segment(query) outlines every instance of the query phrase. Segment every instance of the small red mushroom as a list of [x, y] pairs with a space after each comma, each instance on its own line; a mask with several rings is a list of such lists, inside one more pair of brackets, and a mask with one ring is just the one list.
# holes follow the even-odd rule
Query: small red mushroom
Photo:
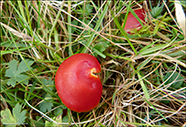
[[[140, 23], [134, 16], [130, 11], [128, 14], [128, 15], [126, 23], [124, 29], [126, 32], [130, 34], [130, 31], [135, 29], [138, 30], [142, 28], [142, 27]], [[138, 9], [134, 10], [134, 11], [139, 18], [141, 21], [142, 19], [142, 23], [145, 22], [145, 10], [143, 9]]]
[[72, 56], [66, 59], [60, 66], [57, 71], [55, 79], [55, 84], [57, 91], [58, 94], [62, 102], [70, 109], [77, 112], [85, 112], [89, 111], [97, 106], [101, 98], [102, 92], [102, 84], [99, 77], [99, 76], [95, 74], [101, 72], [101, 67], [99, 62], [98, 61], [95, 57], [85, 53], [80, 53]]

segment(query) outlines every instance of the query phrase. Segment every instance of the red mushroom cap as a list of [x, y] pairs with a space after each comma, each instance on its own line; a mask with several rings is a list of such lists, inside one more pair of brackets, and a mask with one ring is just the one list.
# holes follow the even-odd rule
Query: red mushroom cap
[[[124, 29], [126, 32], [130, 34], [130, 31], [134, 29], [138, 29], [137, 30], [141, 29], [142, 26], [141, 25], [139, 22], [130, 11], [128, 14], [128, 15], [126, 23]], [[145, 10], [143, 9], [136, 9], [138, 10], [134, 10], [134, 11], [139, 18], [140, 20], [141, 18], [142, 22], [145, 22]]]
[[70, 109], [77, 112], [85, 112], [89, 111], [97, 106], [101, 98], [102, 92], [102, 84], [98, 75], [93, 74], [101, 71], [101, 67], [98, 61], [95, 57], [85, 53], [80, 53], [75, 55], [74, 55], [65, 60], [60, 66], [57, 71], [55, 79], [55, 87], [56, 85], [57, 92], [62, 102]]

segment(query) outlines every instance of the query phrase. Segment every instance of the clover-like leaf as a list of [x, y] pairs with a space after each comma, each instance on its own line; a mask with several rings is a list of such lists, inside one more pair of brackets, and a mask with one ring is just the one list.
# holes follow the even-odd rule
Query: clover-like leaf
[[12, 115], [9, 109], [4, 109], [6, 110], [2, 110], [1, 113], [1, 118], [2, 116], [1, 122], [5, 125], [11, 126], [13, 127], [17, 126], [13, 124], [17, 122], [16, 121], [14, 117]]
[[53, 103], [47, 101], [43, 101], [39, 106], [41, 111], [43, 112], [50, 111], [53, 105]]
[[39, 104], [40, 110], [40, 111], [44, 112], [49, 111], [52, 109], [53, 105], [53, 103], [49, 102], [51, 99], [46, 99], [52, 96], [50, 94], [46, 94], [45, 99], [50, 100], [48, 101], [43, 101], [43, 102]]
[[[42, 82], [52, 91], [54, 87], [55, 86], [47, 86], [49, 85], [53, 85], [54, 83], [55, 82], [50, 79], [52, 78], [47, 79], [49, 80], [45, 79], [42, 79]], [[47, 91], [45, 87], [44, 89]]]
[[13, 109], [13, 115], [16, 120], [16, 122], [20, 124], [24, 123], [24, 122], [26, 118], [26, 115], [25, 117], [26, 113], [26, 110], [23, 110], [21, 113], [21, 108], [22, 108], [20, 104], [18, 102], [15, 107]]
[[6, 72], [5, 76], [9, 77], [13, 77], [16, 72], [18, 61], [17, 61], [14, 59], [10, 62], [9, 62], [8, 66], [9, 64], [9, 69], [6, 70]]
[[[30, 67], [35, 62], [27, 59], [27, 60], [23, 61], [20, 62], [19, 66], [18, 66], [17, 73], [22, 73], [23, 72], [29, 71], [29, 69], [28, 66]], [[25, 62], [27, 62], [25, 63]], [[27, 65], [29, 65], [27, 66]], [[26, 64], [27, 63], [27, 64]]]
[[21, 107], [22, 108], [20, 104], [18, 102], [12, 110], [12, 114], [9, 109], [2, 110], [1, 113], [1, 118], [2, 116], [1, 122], [5, 125], [9, 126], [10, 127], [16, 127], [14, 126], [24, 124], [26, 118], [25, 114], [26, 116], [26, 110], [21, 111]]
[[8, 65], [9, 67], [10, 68], [6, 70], [5, 75], [5, 76], [10, 78], [7, 83], [7, 84], [13, 86], [13, 88], [16, 84], [16, 82], [20, 82], [27, 85], [28, 83], [28, 76], [24, 74], [21, 74], [28, 71], [29, 71], [29, 67], [31, 69], [30, 65], [31, 66], [34, 62], [35, 61], [29, 60], [21, 61], [19, 65], [18, 64], [18, 60], [17, 62], [14, 58], [11, 62], [10, 61]]

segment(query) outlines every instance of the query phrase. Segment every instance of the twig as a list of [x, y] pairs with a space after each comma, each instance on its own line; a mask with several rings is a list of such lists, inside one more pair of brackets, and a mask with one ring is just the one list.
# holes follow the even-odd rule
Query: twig
[[28, 105], [29, 106], [36, 111], [42, 115], [50, 121], [54, 122], [55, 124], [59, 124], [58, 123], [43, 113], [29, 104], [26, 99], [24, 99], [25, 101]]

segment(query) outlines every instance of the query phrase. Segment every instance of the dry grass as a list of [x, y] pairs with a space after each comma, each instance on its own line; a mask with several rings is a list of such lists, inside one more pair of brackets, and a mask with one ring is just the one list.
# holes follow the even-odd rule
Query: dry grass
[[[1, 42], [1, 64], [1, 76], [2, 86], [1, 99], [3, 103], [1, 104], [2, 110], [14, 107], [17, 102], [14, 98], [18, 97], [19, 103], [21, 103], [27, 111], [27, 118], [25, 122], [31, 126], [46, 125], [47, 120], [32, 108], [39, 109], [39, 105], [44, 101], [52, 99], [50, 102], [54, 104], [49, 111], [44, 113], [51, 119], [57, 121], [57, 115], [53, 112], [59, 108], [63, 109], [63, 119], [56, 122], [60, 125], [85, 126], [181, 126], [185, 126], [186, 116], [186, 69], [186, 45], [183, 33], [179, 28], [178, 24], [174, 18], [175, 9], [172, 1], [160, 1], [164, 6], [162, 14], [166, 16], [154, 18], [150, 12], [151, 10], [149, 1], [143, 1], [139, 2], [126, 0], [125, 2], [119, 1], [79, 1], [75, 2], [67, 1], [40, 1], [24, 2], [20, 3], [11, 1], [1, 1]], [[42, 79], [54, 79], [57, 68], [64, 59], [73, 54], [79, 52], [85, 52], [96, 56], [102, 66], [102, 71], [99, 75], [103, 84], [103, 89], [102, 98], [98, 106], [90, 112], [84, 113], [77, 113], [66, 110], [63, 104], [55, 101], [59, 99], [56, 94], [56, 90], [52, 90], [51, 96], [47, 98], [42, 95], [48, 91], [42, 83]], [[132, 35], [124, 36], [117, 26], [117, 22], [122, 23], [129, 4], [131, 9], [144, 7], [147, 12], [147, 24], [141, 29], [145, 30]], [[5, 75], [8, 63], [13, 59], [19, 60], [30, 59], [35, 61], [33, 70], [26, 73], [30, 76], [28, 85], [17, 83], [15, 87], [6, 85], [8, 79]], [[26, 105], [25, 98], [33, 107]], [[157, 4], [157, 2], [151, 4], [154, 8]], [[105, 14], [102, 20], [99, 20], [103, 13]], [[102, 47], [102, 51], [95, 46]], [[182, 83], [178, 88], [174, 86]], [[96, 30], [96, 24], [100, 24]], [[20, 43], [25, 46], [19, 47]], [[55, 84], [50, 84], [52, 88]], [[169, 17], [168, 21], [164, 20]], [[87, 10], [92, 8], [92, 11]]]

